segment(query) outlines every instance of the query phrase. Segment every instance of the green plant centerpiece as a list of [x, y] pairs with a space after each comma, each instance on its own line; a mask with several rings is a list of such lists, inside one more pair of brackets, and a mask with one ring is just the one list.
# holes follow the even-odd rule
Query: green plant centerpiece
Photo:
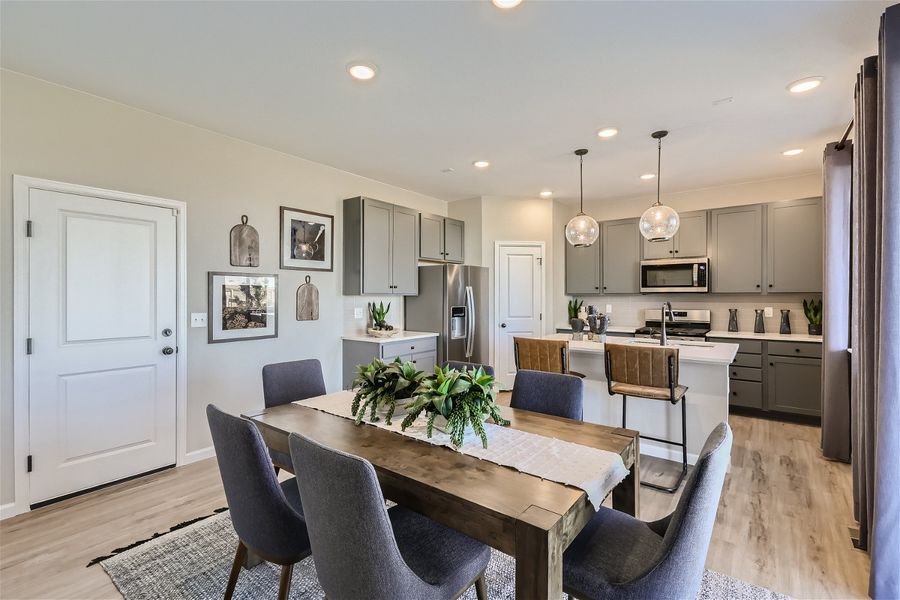
[[821, 299], [817, 301], [814, 299], [808, 301], [804, 298], [803, 303], [803, 307], [805, 315], [809, 323], [808, 326], [808, 333], [811, 335], [822, 335], [823, 303]]
[[378, 306], [374, 302], [368, 303], [370, 317], [372, 322], [372, 328], [381, 331], [392, 331], [394, 328], [386, 322], [386, 318], [391, 306], [390, 301], [385, 308], [384, 302], [379, 302]]
[[413, 401], [406, 406], [407, 414], [401, 425], [401, 429], [405, 431], [424, 411], [427, 415], [427, 436], [431, 438], [437, 417], [443, 417], [447, 422], [447, 431], [453, 444], [457, 448], [462, 445], [466, 429], [469, 425], [481, 439], [483, 447], [487, 449], [488, 443], [484, 422], [488, 416], [498, 425], [506, 426], [510, 423], [501, 416], [496, 401], [493, 376], [486, 373], [483, 368], [458, 370], [447, 367], [436, 366], [433, 374], [423, 378], [415, 392]]
[[578, 333], [583, 331], [585, 324], [583, 320], [579, 317], [579, 313], [583, 305], [583, 300], [574, 297], [568, 301], [568, 312], [569, 320], [573, 333]]
[[417, 370], [412, 362], [403, 362], [398, 358], [388, 364], [378, 358], [368, 365], [357, 366], [357, 374], [352, 383], [352, 389], [356, 390], [351, 407], [351, 413], [355, 418], [356, 424], [360, 424], [368, 411], [370, 422], [377, 422], [380, 418], [377, 412], [379, 408], [385, 409], [385, 422], [390, 425], [398, 402], [412, 398], [425, 376], [424, 372]]

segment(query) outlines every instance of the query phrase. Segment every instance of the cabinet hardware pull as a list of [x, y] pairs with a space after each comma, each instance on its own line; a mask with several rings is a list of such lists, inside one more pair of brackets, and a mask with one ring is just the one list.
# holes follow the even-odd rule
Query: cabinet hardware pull
[[771, 362], [770, 361], [769, 366], [774, 366], [774, 364], [775, 363]]
[[795, 352], [799, 353], [801, 351], [800, 348], [795, 348]]
[[768, 286], [770, 288], [774, 287], [772, 286], [774, 285], [770, 283]]
[[761, 286], [760, 284], [756, 284], [756, 288], [760, 288]]

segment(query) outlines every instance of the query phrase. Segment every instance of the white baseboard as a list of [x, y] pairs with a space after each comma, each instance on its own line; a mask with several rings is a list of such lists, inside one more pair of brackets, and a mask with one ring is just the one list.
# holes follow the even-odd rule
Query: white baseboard
[[216, 456], [215, 455], [215, 451], [213, 445], [204, 448], [186, 453], [182, 462], [181, 465], [185, 465], [202, 460]]
[[0, 506], [0, 520], [4, 520], [29, 511], [29, 507], [25, 506], [25, 507], [20, 506], [15, 502], [11, 502], [1, 505]]
[[[655, 443], [651, 441], [642, 439], [640, 442], [640, 452], [643, 454], [679, 463], [682, 461], [682, 453], [680, 448], [667, 446]], [[689, 465], [693, 465], [698, 460], [698, 454], [688, 453], [687, 457]]]

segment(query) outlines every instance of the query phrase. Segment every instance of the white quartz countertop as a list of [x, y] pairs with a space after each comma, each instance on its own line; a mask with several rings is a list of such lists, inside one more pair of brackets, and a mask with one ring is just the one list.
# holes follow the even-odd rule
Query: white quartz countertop
[[[671, 340], [667, 346], [679, 348], [679, 361], [728, 365], [732, 363], [739, 348], [738, 344], [691, 341]], [[571, 339], [571, 334], [554, 334], [543, 336], [545, 339], [568, 340], [570, 352], [580, 352], [602, 354], [604, 350], [604, 344], [594, 341], [583, 340], [577, 341]], [[639, 338], [608, 340], [609, 343], [632, 345], [643, 345], [658, 346], [658, 340], [643, 339]]]
[[432, 337], [437, 337], [439, 333], [429, 332], [403, 331], [392, 337], [380, 337], [370, 336], [366, 334], [346, 334], [342, 336], [342, 340], [382, 343], [388, 343], [400, 341], [408, 341]]
[[822, 336], [813, 336], [803, 333], [781, 334], [776, 332], [764, 333], [742, 332], [714, 331], [710, 331], [706, 336], [710, 338], [727, 338], [753, 340], [768, 341], [781, 341], [794, 342], [817, 343], [822, 343]]
[[[611, 324], [607, 329], [607, 333], [615, 333], [634, 334], [637, 328], [641, 326], [627, 325], [622, 325], [616, 326]], [[562, 325], [558, 325], [557, 329], [571, 330], [571, 324], [564, 324]], [[587, 325], [584, 331], [588, 331]]]

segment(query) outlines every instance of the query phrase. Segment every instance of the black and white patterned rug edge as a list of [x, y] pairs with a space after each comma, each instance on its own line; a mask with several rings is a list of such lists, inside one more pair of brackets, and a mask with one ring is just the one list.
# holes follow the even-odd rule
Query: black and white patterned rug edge
[[[104, 560], [100, 564], [126, 600], [221, 599], [237, 542], [227, 511], [153, 539], [138, 546]], [[786, 596], [707, 569], [698, 600], [789, 600]], [[263, 562], [252, 570], [242, 570], [234, 597], [243, 600], [276, 596], [280, 567]], [[514, 600], [515, 562], [507, 555], [494, 550], [486, 576], [489, 598], [499, 600]], [[320, 600], [325, 595], [318, 583], [312, 558], [308, 558], [295, 566], [290, 597], [294, 600]], [[461, 597], [465, 600], [475, 600], [474, 588]]]

